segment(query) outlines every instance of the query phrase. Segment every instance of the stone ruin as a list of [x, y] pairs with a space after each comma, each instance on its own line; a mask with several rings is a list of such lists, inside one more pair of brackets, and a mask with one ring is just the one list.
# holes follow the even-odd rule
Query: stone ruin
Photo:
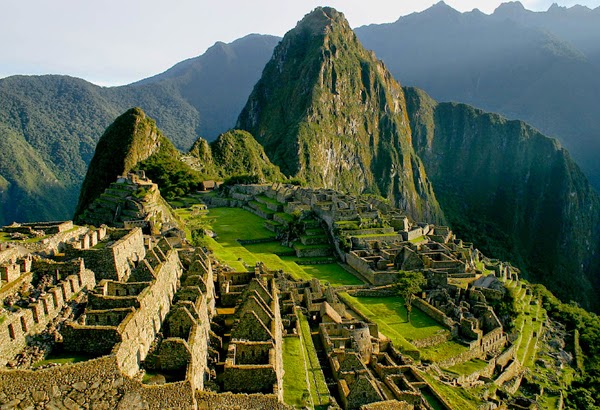
[[170, 207], [161, 196], [157, 185], [147, 178], [142, 170], [138, 172], [120, 176], [97, 198], [91, 204], [79, 217], [79, 222], [96, 226], [106, 224], [111, 226], [129, 229], [136, 227], [142, 228], [145, 233], [163, 233], [173, 229], [176, 230], [180, 229], [177, 219], [173, 214]]
[[[437, 365], [450, 366], [478, 358], [488, 361], [485, 371], [447, 381], [454, 383], [476, 383], [479, 378], [491, 378], [496, 375], [495, 382], [499, 385], [522, 372], [511, 343], [493, 306], [504, 299], [505, 289], [500, 280], [518, 280], [520, 271], [508, 264], [485, 257], [471, 244], [458, 239], [448, 227], [413, 221], [385, 201], [372, 197], [357, 197], [326, 189], [313, 189], [281, 184], [267, 185], [241, 185], [228, 188], [225, 196], [213, 197], [207, 200], [208, 206], [228, 206], [241, 207], [266, 219], [265, 226], [270, 229], [277, 225], [285, 225], [286, 221], [281, 214], [315, 215], [320, 224], [334, 240], [334, 247], [338, 257], [352, 268], [356, 275], [372, 286], [372, 290], [356, 290], [357, 294], [371, 295], [380, 293], [389, 295], [400, 271], [418, 271], [424, 273], [427, 280], [426, 291], [414, 300], [414, 305], [448, 330], [444, 333], [415, 343], [418, 348], [436, 345], [452, 339], [468, 348], [467, 352]], [[344, 318], [344, 310], [337, 300], [330, 298], [323, 304], [321, 294], [308, 293], [302, 296], [308, 298], [307, 308], [311, 318], [322, 317], [340, 326]], [[349, 392], [349, 387], [337, 390]], [[311, 298], [319, 301], [316, 305]], [[340, 395], [341, 403], [346, 403]]]
[[[25, 247], [15, 242], [0, 249], [0, 293], [13, 304], [0, 313], [0, 365], [0, 405], [9, 408], [45, 407], [70, 408], [215, 408], [234, 409], [269, 408], [283, 409], [283, 338], [300, 336], [299, 314], [305, 315], [313, 329], [318, 329], [318, 356], [330, 393], [330, 404], [349, 409], [430, 409], [432, 399], [437, 408], [451, 408], [447, 402], [417, 371], [414, 358], [379, 333], [378, 326], [341, 300], [336, 290], [317, 281], [297, 282], [283, 272], [271, 272], [261, 263], [247, 271], [235, 272], [215, 260], [207, 249], [191, 248], [165, 231], [113, 221], [116, 227], [75, 226], [71, 223], [33, 224], [28, 228], [13, 226], [14, 232], [43, 239]], [[211, 197], [210, 201], [241, 207], [269, 216], [267, 223], [276, 233], [292, 213], [308, 216], [310, 223], [307, 227], [318, 238], [335, 238], [332, 250], [371, 285], [347, 289], [350, 294], [388, 294], [399, 270], [422, 270], [429, 281], [425, 291], [412, 303], [447, 329], [441, 338], [424, 342], [435, 344], [452, 338], [468, 347], [468, 352], [438, 365], [447, 366], [482, 357], [489, 365], [478, 373], [444, 380], [448, 383], [461, 384], [477, 383], [482, 377], [499, 385], [513, 381], [522, 371], [514, 349], [492, 305], [505, 297], [500, 280], [517, 280], [519, 272], [510, 265], [483, 257], [472, 245], [458, 240], [448, 228], [413, 222], [383, 201], [340, 194], [330, 190], [316, 190], [277, 184], [232, 187], [229, 198]], [[83, 362], [68, 365], [48, 364], [32, 370], [34, 362], [54, 353], [83, 357]], [[143, 176], [129, 175], [117, 184], [139, 188], [148, 185]], [[124, 204], [132, 198], [129, 194], [120, 198]], [[36, 344], [44, 334], [42, 347]]]

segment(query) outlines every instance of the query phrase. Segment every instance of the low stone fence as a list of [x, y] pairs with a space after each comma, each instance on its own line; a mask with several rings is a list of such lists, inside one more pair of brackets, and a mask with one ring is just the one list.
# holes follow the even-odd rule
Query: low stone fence
[[296, 248], [295, 251], [297, 257], [302, 258], [307, 258], [324, 257], [332, 255], [332, 251], [331, 247], [327, 246], [321, 246], [323, 247], [307, 248]]
[[419, 349], [438, 345], [448, 341], [452, 338], [451, 332], [444, 331], [443, 333], [437, 334], [423, 339], [413, 340], [410, 343]]
[[478, 348], [472, 349], [447, 359], [441, 361], [437, 363], [440, 367], [450, 367], [454, 365], [461, 364], [476, 358], [481, 359], [485, 358], [485, 354], [482, 350]]
[[277, 237], [267, 237], [269, 238], [251, 239], [247, 240], [239, 239], [235, 240], [241, 245], [246, 245], [263, 243], [267, 243], [275, 241], [277, 241]]
[[16, 370], [0, 371], [0, 407], [5, 408], [65, 408], [70, 409], [87, 408], [110, 409], [193, 409], [197, 408], [192, 387], [188, 382], [169, 383], [163, 385], [147, 386], [138, 381], [122, 375], [119, 370], [115, 356], [110, 355], [84, 362], [38, 370]]
[[223, 393], [219, 394], [210, 392], [196, 391], [196, 399], [199, 410], [210, 410], [214, 409], [227, 410], [292, 410], [292, 407], [278, 401], [276, 395], [272, 394], [245, 394]]
[[366, 288], [362, 287], [358, 289], [347, 292], [353, 296], [362, 297], [385, 297], [396, 296], [399, 294], [391, 284], [387, 286], [370, 288]]
[[451, 330], [456, 326], [456, 322], [451, 319], [447, 316], [441, 311], [422, 299], [417, 297], [413, 301], [413, 306], [418, 308], [432, 318], [448, 329]]

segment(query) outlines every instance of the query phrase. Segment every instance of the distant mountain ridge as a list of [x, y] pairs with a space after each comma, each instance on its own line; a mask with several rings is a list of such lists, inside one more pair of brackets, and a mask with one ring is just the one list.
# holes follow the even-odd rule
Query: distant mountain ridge
[[553, 6], [546, 12], [527, 11], [520, 3], [504, 3], [493, 14], [487, 15], [477, 10], [461, 13], [441, 2], [426, 10], [402, 17], [393, 23], [358, 27], [355, 31], [365, 47], [374, 50], [394, 75], [405, 84], [423, 89], [438, 101], [458, 101], [528, 122], [547, 135], [558, 138], [571, 153], [596, 188], [600, 190], [600, 163], [596, 160], [600, 153], [600, 108], [597, 99], [600, 89], [600, 7], [593, 10], [583, 7], [566, 8]]

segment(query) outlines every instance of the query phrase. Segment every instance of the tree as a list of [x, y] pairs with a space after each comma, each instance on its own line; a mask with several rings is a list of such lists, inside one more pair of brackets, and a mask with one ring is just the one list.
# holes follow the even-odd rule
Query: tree
[[412, 309], [412, 303], [414, 298], [414, 294], [420, 292], [422, 288], [427, 282], [422, 273], [413, 271], [400, 271], [398, 280], [396, 283], [396, 290], [399, 295], [404, 298], [407, 311], [407, 321], [410, 322], [410, 316]]

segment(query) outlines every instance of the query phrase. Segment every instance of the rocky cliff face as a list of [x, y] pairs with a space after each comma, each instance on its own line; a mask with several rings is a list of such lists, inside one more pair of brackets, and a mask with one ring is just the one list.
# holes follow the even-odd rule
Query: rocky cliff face
[[94, 155], [91, 161], [81, 189], [76, 213], [76, 217], [92, 203], [115, 180], [117, 176], [126, 174], [138, 164], [159, 151], [162, 145], [173, 146], [159, 131], [154, 120], [150, 119], [140, 108], [132, 108], [117, 118], [106, 130], [98, 142]]
[[423, 160], [445, 214], [453, 228], [466, 240], [473, 241], [484, 253], [513, 261], [517, 266], [525, 268], [533, 280], [543, 283], [564, 300], [576, 300], [589, 308], [600, 309], [600, 295], [597, 290], [600, 283], [600, 271], [598, 264], [600, 209], [599, 197], [568, 153], [556, 140], [548, 138], [521, 121], [509, 121], [499, 115], [487, 113], [463, 104], [437, 103], [421, 90], [405, 88], [415, 150]]
[[287, 33], [264, 70], [238, 120], [238, 128], [248, 130], [263, 146], [270, 159], [286, 174], [304, 179], [312, 186], [321, 186], [357, 193], [375, 193], [388, 198], [417, 220], [442, 221], [443, 217], [422, 163], [412, 148], [412, 138], [402, 89], [380, 61], [362, 47], [342, 14], [331, 8], [317, 8], [306, 16], [294, 29]]

